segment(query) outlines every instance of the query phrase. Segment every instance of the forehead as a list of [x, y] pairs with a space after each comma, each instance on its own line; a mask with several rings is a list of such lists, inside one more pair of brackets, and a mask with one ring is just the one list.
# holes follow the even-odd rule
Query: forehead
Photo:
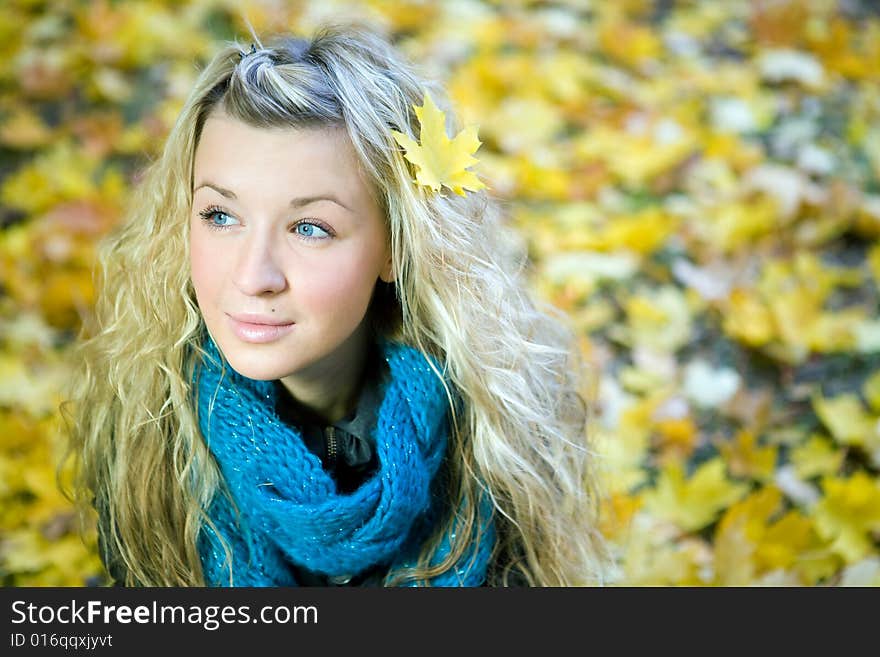
[[256, 127], [221, 113], [213, 113], [205, 122], [195, 153], [193, 173], [196, 187], [206, 179], [234, 190], [236, 186], [295, 186], [306, 187], [330, 182], [354, 194], [368, 192], [356, 153], [344, 128], [331, 126], [310, 128], [276, 127]]

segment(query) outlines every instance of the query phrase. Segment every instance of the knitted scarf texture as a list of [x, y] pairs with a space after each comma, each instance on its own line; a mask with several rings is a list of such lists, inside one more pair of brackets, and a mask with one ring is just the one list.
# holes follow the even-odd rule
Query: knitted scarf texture
[[[272, 382], [253, 380], [236, 373], [223, 358], [210, 336], [205, 341], [206, 358], [199, 360], [193, 376], [200, 430], [219, 467], [241, 515], [239, 523], [226, 495], [216, 494], [207, 513], [232, 550], [232, 561], [229, 565], [214, 529], [205, 524], [199, 538], [199, 549], [207, 586], [229, 586], [230, 567], [236, 586], [297, 586], [289, 565], [290, 561], [317, 573], [337, 577], [351, 576], [376, 565], [395, 567], [414, 566], [421, 546], [444, 511], [431, 487], [446, 452], [449, 424], [446, 392], [421, 352], [407, 345], [379, 338], [378, 344], [390, 370], [374, 430], [379, 465], [376, 472], [353, 493], [339, 493], [331, 476], [323, 469], [320, 459], [306, 447], [299, 429], [280, 420], [275, 412], [275, 390]], [[433, 586], [478, 586], [483, 584], [495, 536], [490, 518], [491, 506], [483, 499], [479, 513], [484, 522], [474, 531], [471, 544], [453, 568], [426, 582]], [[431, 565], [439, 563], [450, 551], [448, 534], [432, 557]]]

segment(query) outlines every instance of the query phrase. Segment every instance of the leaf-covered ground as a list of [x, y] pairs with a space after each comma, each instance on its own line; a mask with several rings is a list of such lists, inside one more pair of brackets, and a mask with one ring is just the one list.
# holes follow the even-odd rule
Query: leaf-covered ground
[[91, 276], [96, 240], [119, 220], [130, 188], [145, 160], [156, 155], [198, 69], [222, 38], [248, 39], [243, 15], [261, 32], [307, 29], [324, 18], [364, 18], [386, 32], [428, 74], [447, 83], [463, 124], [480, 126], [477, 172], [503, 204], [532, 256], [531, 283], [537, 295], [568, 313], [594, 370], [598, 412], [595, 425], [608, 493], [602, 521], [618, 558], [614, 582], [623, 585], [875, 585], [880, 583], [880, 325], [878, 310], [880, 252], [880, 9], [869, 0], [683, 1], [611, 0], [403, 2], [254, 1], [146, 2], [8, 0], [0, 5], [0, 582], [5, 585], [78, 585], [102, 582], [93, 531], [81, 539], [70, 507], [56, 488], [54, 468], [63, 443], [57, 406], [71, 339], [94, 303]]

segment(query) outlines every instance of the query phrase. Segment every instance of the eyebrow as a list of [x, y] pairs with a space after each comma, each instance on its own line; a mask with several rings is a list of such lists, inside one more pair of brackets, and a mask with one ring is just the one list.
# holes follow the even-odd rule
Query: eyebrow
[[[299, 208], [320, 201], [330, 201], [353, 213], [353, 210], [343, 203], [335, 196], [328, 193], [302, 197], [296, 197], [291, 200], [289, 205], [295, 208]], [[224, 197], [230, 199], [237, 199], [236, 194], [232, 191], [210, 182], [204, 182], [194, 188], [193, 193], [204, 187], [209, 187]]]

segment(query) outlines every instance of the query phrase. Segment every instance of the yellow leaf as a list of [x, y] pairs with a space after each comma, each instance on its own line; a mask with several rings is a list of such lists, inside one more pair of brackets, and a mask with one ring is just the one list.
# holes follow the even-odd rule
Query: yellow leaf
[[767, 296], [771, 312], [775, 321], [775, 326], [786, 353], [793, 363], [802, 362], [807, 356], [809, 352], [808, 336], [805, 328], [814, 326], [819, 316], [819, 310], [811, 298], [800, 289], [794, 289], [774, 297]]
[[[5, 457], [22, 452], [36, 445], [43, 437], [36, 422], [19, 407], [15, 407], [9, 411], [4, 410], [0, 411], [0, 462]], [[7, 359], [5, 357], [0, 360], [0, 370], [6, 375], [21, 375], [20, 364], [16, 359]], [[7, 482], [0, 479], [0, 492]]]
[[799, 555], [806, 552], [818, 542], [811, 521], [798, 511], [791, 510], [775, 523], [767, 526], [758, 545], [755, 556], [760, 568], [767, 570], [792, 567], [798, 560]]
[[70, 200], [81, 200], [95, 197], [97, 189], [93, 178], [99, 162], [69, 141], [55, 143], [48, 151], [42, 152], [31, 162], [17, 170], [3, 181], [0, 191], [0, 202], [34, 214], [46, 211], [57, 203]]
[[866, 446], [873, 442], [872, 438], [876, 431], [876, 422], [864, 409], [858, 397], [853, 394], [846, 394], [828, 399], [818, 396], [813, 398], [813, 407], [817, 415], [833, 436], [840, 444]]
[[790, 453], [790, 459], [800, 479], [808, 479], [821, 475], [833, 475], [839, 470], [844, 458], [844, 454], [840, 449], [836, 449], [829, 441], [819, 435], [814, 435], [806, 443], [794, 447]]
[[[641, 134], [632, 134], [624, 130], [618, 130], [602, 125], [591, 129], [572, 141], [577, 157], [587, 162], [602, 162], [625, 186], [636, 188], [643, 186], [660, 176], [671, 171], [688, 159], [699, 146], [695, 136], [677, 124], [656, 120], [650, 129]], [[665, 126], [676, 125], [669, 131], [677, 134], [674, 138], [667, 140], [663, 135]]]
[[657, 58], [662, 52], [662, 43], [655, 32], [648, 26], [622, 21], [603, 21], [598, 30], [599, 40], [603, 53], [633, 68], [637, 68], [648, 61]]
[[31, 367], [17, 355], [0, 352], [0, 404], [22, 409], [34, 417], [40, 417], [56, 409], [60, 398], [60, 391], [67, 372], [62, 366], [56, 364], [50, 365], [42, 363]]
[[533, 98], [525, 98], [518, 96], [510, 96], [504, 100], [489, 114], [492, 122], [482, 127], [490, 130], [489, 134], [494, 136], [501, 150], [506, 153], [520, 153], [533, 154], [537, 149], [546, 147], [564, 126], [558, 106], [539, 97]]
[[660, 442], [661, 458], [677, 458], [681, 460], [687, 459], [692, 453], [696, 447], [699, 439], [698, 428], [694, 421], [691, 417], [682, 417], [680, 418], [665, 418], [657, 421], [656, 426]]
[[719, 449], [733, 475], [743, 477], [750, 477], [760, 481], [766, 481], [772, 477], [776, 463], [777, 451], [775, 446], [760, 447], [754, 432], [744, 430], [739, 432], [733, 441], [719, 443]]
[[719, 205], [706, 217], [707, 221], [701, 228], [712, 243], [729, 252], [746, 247], [761, 238], [778, 230], [780, 221], [778, 205], [774, 199], [764, 196], [757, 197], [743, 201], [738, 200]]
[[24, 149], [45, 146], [53, 136], [52, 131], [37, 114], [25, 108], [16, 108], [11, 116], [7, 117], [0, 128], [0, 142], [13, 148]]
[[715, 582], [721, 586], [745, 586], [751, 584], [757, 575], [753, 558], [755, 547], [741, 531], [729, 531], [716, 537], [713, 544], [714, 554], [714, 566]]
[[798, 572], [803, 583], [807, 585], [815, 585], [837, 573], [841, 566], [841, 559], [828, 548], [823, 546], [818, 548], [804, 551], [798, 555], [798, 560], [793, 569]]
[[400, 2], [396, 0], [369, 0], [368, 5], [377, 10], [381, 11], [385, 18], [391, 22], [395, 32], [403, 32], [416, 31], [441, 19], [442, 6], [433, 3], [413, 2]]
[[876, 284], [880, 284], [880, 243], [876, 244], [869, 250], [867, 258], [867, 263], [873, 278]]
[[5, 532], [4, 549], [0, 557], [0, 567], [9, 572], [19, 572], [38, 571], [46, 566], [49, 562], [47, 551], [49, 544], [35, 529], [20, 529], [12, 531]]
[[760, 526], [770, 513], [762, 509], [769, 503], [771, 507], [778, 503], [768, 496], [765, 490], [754, 494], [728, 508], [718, 525], [713, 542], [715, 562], [715, 583], [725, 586], [747, 585], [755, 578], [756, 570], [754, 560], [755, 538], [750, 530], [750, 525], [755, 523], [756, 517]]
[[92, 278], [88, 270], [82, 268], [54, 271], [46, 277], [43, 289], [43, 295], [40, 300], [40, 308], [45, 319], [51, 326], [61, 329], [77, 328], [86, 310], [94, 305], [94, 290]]
[[600, 474], [604, 487], [610, 494], [625, 493], [642, 484], [647, 475], [644, 465], [644, 460], [648, 447], [648, 431], [628, 430], [623, 426], [615, 433], [602, 427], [598, 427], [595, 433], [596, 446], [601, 456], [601, 467]]
[[794, 273], [798, 276], [803, 285], [813, 290], [818, 300], [823, 300], [838, 287], [858, 287], [862, 282], [864, 274], [857, 268], [849, 268], [828, 266], [822, 260], [812, 253], [799, 252], [794, 256], [793, 267]]
[[805, 331], [809, 347], [816, 352], [822, 353], [848, 351], [856, 349], [861, 352], [877, 351], [879, 345], [880, 337], [877, 333], [878, 327], [865, 319], [864, 310], [860, 308], [849, 308], [830, 312], [824, 312], [817, 315], [813, 324]]
[[672, 215], [657, 208], [651, 207], [640, 211], [634, 214], [617, 217], [611, 219], [600, 234], [598, 248], [609, 251], [628, 250], [643, 254], [649, 254], [661, 247], [668, 237], [674, 233], [677, 224], [676, 220]]
[[518, 195], [523, 199], [558, 200], [562, 201], [571, 197], [574, 184], [573, 173], [569, 167], [540, 162], [536, 162], [534, 158], [520, 154], [508, 159], [514, 166], [516, 174], [515, 188]]
[[831, 549], [842, 557], [849, 564], [853, 563], [869, 554], [873, 547], [870, 533], [880, 531], [880, 484], [865, 472], [859, 471], [847, 479], [827, 477], [823, 479], [822, 485], [825, 495], [816, 505], [813, 512], [814, 522], [819, 533], [823, 538], [833, 541]]
[[864, 383], [862, 388], [862, 392], [869, 405], [874, 412], [880, 413], [880, 369], [868, 377]]
[[687, 298], [680, 288], [673, 285], [665, 285], [659, 288], [639, 290], [623, 302], [627, 317], [627, 326], [622, 329], [626, 332], [624, 338], [629, 344], [645, 347], [660, 353], [672, 353], [691, 339], [692, 325], [692, 313], [689, 307]]
[[759, 284], [759, 290], [772, 314], [780, 345], [775, 345], [778, 357], [789, 362], [802, 362], [810, 352], [830, 352], [850, 350], [857, 346], [856, 330], [865, 320], [864, 311], [859, 308], [850, 308], [829, 312], [823, 310], [828, 296], [841, 286], [847, 287], [858, 284], [862, 275], [854, 270], [825, 266], [816, 256], [801, 253], [789, 260], [771, 261], [764, 267]]
[[666, 382], [663, 376], [659, 373], [635, 367], [625, 367], [620, 369], [619, 379], [622, 386], [626, 391], [636, 394], [646, 394], [657, 389]]
[[710, 547], [704, 541], [686, 537], [682, 539], [671, 533], [668, 525], [638, 512], [633, 520], [631, 530], [626, 536], [625, 547], [621, 560], [622, 578], [619, 584], [631, 586], [662, 586], [675, 585], [696, 586], [705, 584], [705, 573], [711, 564], [712, 554]]
[[721, 535], [728, 531], [734, 526], [738, 526], [752, 542], [756, 542], [759, 538], [770, 517], [774, 514], [782, 501], [782, 495], [778, 488], [769, 486], [760, 489], [732, 505], [726, 510], [718, 525], [717, 535]]
[[625, 536], [628, 532], [634, 515], [638, 510], [641, 504], [640, 496], [633, 496], [622, 493], [616, 493], [602, 499], [600, 519], [600, 527], [603, 535], [614, 541]]
[[819, 547], [819, 539], [813, 530], [810, 520], [797, 511], [790, 511], [776, 521], [772, 521], [782, 507], [783, 499], [779, 489], [769, 486], [759, 490], [731, 506], [719, 522], [714, 541], [716, 557], [716, 583], [723, 585], [739, 585], [750, 584], [774, 572], [785, 572], [788, 577], [795, 577], [805, 584], [815, 583], [816, 577], [799, 563], [803, 555]]
[[660, 473], [656, 488], [644, 492], [644, 505], [647, 510], [664, 519], [671, 521], [683, 529], [690, 531], [698, 530], [713, 522], [720, 512], [743, 496], [748, 491], [748, 485], [730, 481], [726, 476], [724, 463], [721, 458], [716, 457], [700, 466], [690, 479], [686, 480], [681, 465], [675, 462], [665, 464]]
[[392, 135], [399, 145], [405, 149], [405, 158], [418, 167], [416, 182], [427, 187], [436, 192], [444, 185], [459, 195], [464, 196], [464, 190], [477, 191], [486, 187], [475, 174], [466, 168], [478, 162], [472, 155], [479, 147], [481, 143], [477, 137], [477, 128], [473, 126], [463, 129], [451, 141], [447, 135], [445, 125], [445, 114], [436, 106], [427, 91], [422, 106], [414, 106], [420, 125], [419, 144], [403, 133], [392, 130]]
[[[633, 565], [634, 559], [628, 557], [626, 570], [630, 578], [627, 583], [637, 586], [696, 586], [705, 585], [703, 573], [711, 557], [711, 552], [705, 544], [692, 540], [684, 540], [665, 545], [649, 554], [641, 553], [644, 560], [641, 564], [641, 572], [636, 571]], [[634, 552], [630, 557], [638, 553]]]
[[773, 317], [765, 304], [750, 291], [743, 289], [736, 289], [731, 292], [723, 318], [723, 327], [725, 332], [734, 338], [742, 341], [751, 346], [761, 346], [771, 341], [775, 335], [775, 327]]
[[725, 167], [728, 163], [737, 171], [742, 171], [752, 168], [761, 162], [762, 156], [759, 149], [744, 139], [740, 139], [738, 135], [731, 133], [718, 132], [714, 130], [707, 130], [701, 137], [704, 148], [704, 157], [718, 163], [718, 167]]

